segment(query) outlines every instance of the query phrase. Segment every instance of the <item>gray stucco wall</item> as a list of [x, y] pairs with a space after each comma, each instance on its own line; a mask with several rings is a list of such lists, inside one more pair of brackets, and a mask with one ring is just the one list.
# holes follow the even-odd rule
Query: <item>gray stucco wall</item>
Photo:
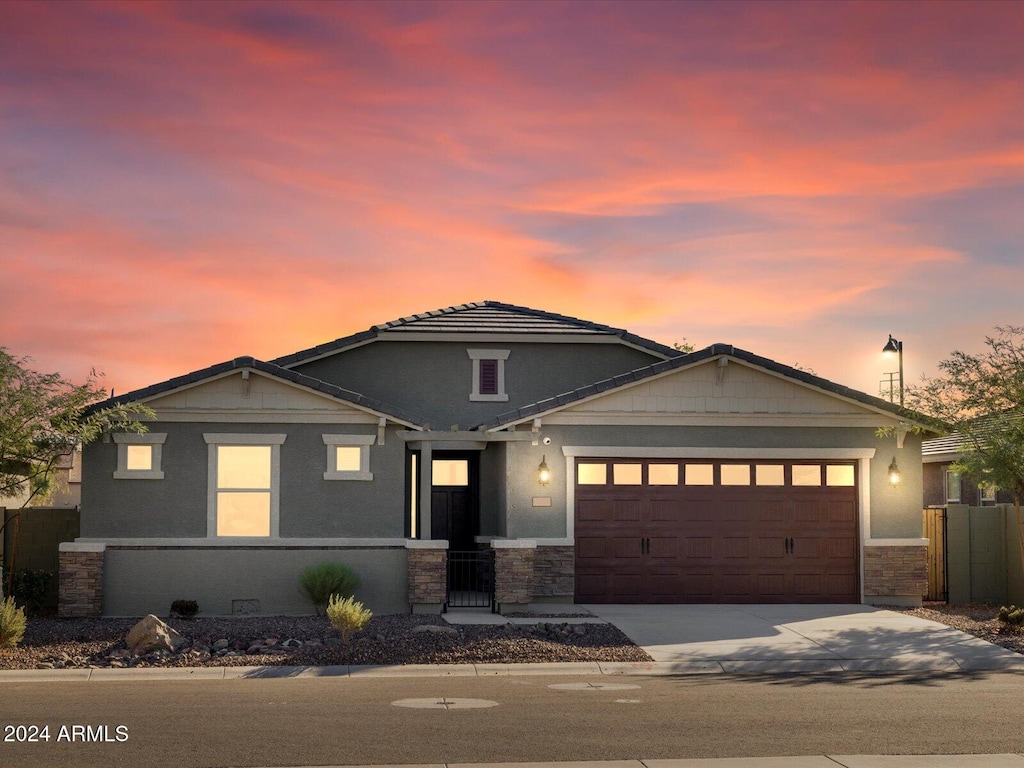
[[[297, 371], [375, 398], [428, 420], [434, 429], [447, 430], [456, 423], [464, 430], [516, 408], [657, 362], [660, 358], [619, 343], [607, 344], [464, 342], [423, 342], [379, 341], [297, 367]], [[469, 398], [472, 387], [472, 362], [467, 353], [467, 349], [498, 349], [511, 351], [504, 367], [508, 402], [471, 402]]]
[[484, 536], [504, 536], [506, 471], [506, 447], [504, 443], [496, 442], [489, 445], [480, 455], [480, 534]]
[[407, 553], [403, 548], [331, 550], [288, 549], [108, 549], [105, 554], [104, 573], [104, 615], [117, 616], [167, 615], [175, 599], [197, 600], [202, 615], [228, 615], [232, 613], [232, 600], [260, 600], [260, 613], [270, 615], [310, 615], [315, 611], [299, 588], [299, 575], [304, 568], [325, 561], [341, 562], [352, 568], [361, 580], [354, 596], [376, 614], [407, 613]]
[[323, 480], [328, 455], [322, 434], [376, 434], [376, 428], [364, 425], [306, 424], [150, 423], [150, 432], [167, 434], [162, 453], [163, 480], [115, 480], [112, 476], [117, 464], [117, 446], [113, 443], [95, 443], [86, 447], [83, 458], [83, 493], [80, 535], [85, 538], [121, 537], [202, 538], [207, 537], [208, 449], [203, 433], [287, 434], [280, 451], [280, 537], [402, 537], [404, 533], [404, 445], [392, 427], [387, 431], [384, 445], [369, 446], [369, 465], [373, 481]]
[[[566, 482], [563, 446], [626, 446], [730, 448], [876, 448], [876, 454], [870, 465], [871, 538], [919, 538], [921, 534], [921, 505], [922, 481], [919, 437], [907, 435], [903, 449], [896, 449], [895, 437], [877, 437], [873, 428], [780, 428], [544, 426], [541, 434], [552, 439], [552, 444], [533, 446], [528, 442], [508, 444], [507, 499], [507, 537], [566, 537]], [[550, 484], [544, 489], [537, 483], [537, 467], [545, 454], [553, 475]], [[888, 482], [887, 468], [895, 455], [904, 480], [894, 489]], [[552, 507], [533, 507], [533, 497], [543, 494], [552, 497]]]

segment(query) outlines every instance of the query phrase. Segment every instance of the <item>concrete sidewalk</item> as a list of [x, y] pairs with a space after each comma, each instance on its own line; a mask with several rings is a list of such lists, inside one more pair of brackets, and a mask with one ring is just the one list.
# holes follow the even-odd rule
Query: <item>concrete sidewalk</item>
[[[1024, 768], [1024, 756], [1017, 754], [996, 754], [992, 755], [833, 755], [695, 759], [646, 759], [642, 760], [512, 763], [464, 763], [404, 765], [400, 768]], [[317, 766], [317, 768], [398, 768], [386, 766]], [[293, 766], [289, 768], [305, 768], [300, 766]]]

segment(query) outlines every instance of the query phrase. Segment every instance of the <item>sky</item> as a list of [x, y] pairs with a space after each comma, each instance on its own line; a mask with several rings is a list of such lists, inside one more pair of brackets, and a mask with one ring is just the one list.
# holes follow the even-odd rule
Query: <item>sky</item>
[[893, 365], [880, 355], [890, 332], [904, 342], [907, 383], [915, 382], [955, 349], [979, 352], [994, 326], [1024, 323], [1024, 3], [659, 2], [279, 3], [7, 2], [0, 4], [0, 347], [79, 382], [95, 367], [119, 393], [243, 355], [271, 359], [399, 317], [472, 301], [498, 300], [618, 326], [663, 343], [728, 343], [872, 394]]

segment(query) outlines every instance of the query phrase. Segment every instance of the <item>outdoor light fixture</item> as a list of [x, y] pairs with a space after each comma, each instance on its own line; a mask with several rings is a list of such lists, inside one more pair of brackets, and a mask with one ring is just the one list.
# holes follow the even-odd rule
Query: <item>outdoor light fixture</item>
[[546, 456], [542, 456], [542, 460], [538, 467], [538, 480], [541, 485], [547, 485], [550, 480], [550, 471], [548, 466], [546, 463]]
[[894, 487], [895, 487], [901, 482], [901, 473], [894, 456], [888, 468], [889, 483]]
[[899, 390], [900, 398], [899, 403], [902, 408], [904, 405], [904, 384], [903, 361], [903, 342], [895, 339], [890, 333], [888, 340], [882, 351], [884, 355], [888, 357], [894, 354], [898, 354], [899, 364]]

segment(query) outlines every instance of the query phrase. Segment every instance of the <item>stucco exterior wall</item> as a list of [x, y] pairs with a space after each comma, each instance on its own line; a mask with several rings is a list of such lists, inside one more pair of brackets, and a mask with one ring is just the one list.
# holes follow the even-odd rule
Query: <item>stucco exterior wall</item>
[[165, 617], [175, 599], [197, 600], [202, 615], [231, 615], [233, 600], [259, 600], [259, 613], [270, 615], [312, 615], [315, 609], [300, 590], [299, 576], [304, 568], [326, 561], [342, 562], [352, 568], [361, 581], [354, 596], [377, 614], [408, 612], [407, 593], [407, 556], [405, 548], [313, 549], [256, 549], [234, 548], [176, 549], [115, 548], [107, 547], [103, 575], [103, 614], [109, 616], [139, 616], [151, 613]]
[[324, 480], [328, 452], [321, 435], [328, 434], [376, 435], [377, 429], [368, 425], [321, 424], [171, 423], [151, 422], [150, 432], [168, 434], [162, 448], [163, 480], [113, 479], [117, 463], [117, 444], [97, 442], [86, 447], [83, 462], [84, 477], [80, 535], [84, 538], [207, 538], [208, 448], [203, 433], [287, 434], [280, 448], [280, 537], [285, 538], [344, 537], [403, 537], [405, 528], [404, 443], [396, 436], [397, 428], [388, 427], [384, 445], [375, 444], [369, 447], [369, 468], [374, 480]]
[[504, 536], [506, 479], [506, 447], [504, 443], [497, 442], [489, 445], [480, 454], [479, 462], [480, 476], [480, 523], [479, 530], [481, 536]]
[[[298, 366], [294, 370], [373, 397], [429, 420], [434, 429], [448, 430], [454, 424], [467, 429], [515, 408], [656, 362], [661, 358], [619, 343], [526, 343], [486, 342], [469, 340], [464, 342], [379, 341]], [[472, 386], [472, 362], [466, 350], [490, 348], [511, 352], [505, 363], [505, 389], [510, 399], [504, 402], [472, 402], [469, 398]]]

